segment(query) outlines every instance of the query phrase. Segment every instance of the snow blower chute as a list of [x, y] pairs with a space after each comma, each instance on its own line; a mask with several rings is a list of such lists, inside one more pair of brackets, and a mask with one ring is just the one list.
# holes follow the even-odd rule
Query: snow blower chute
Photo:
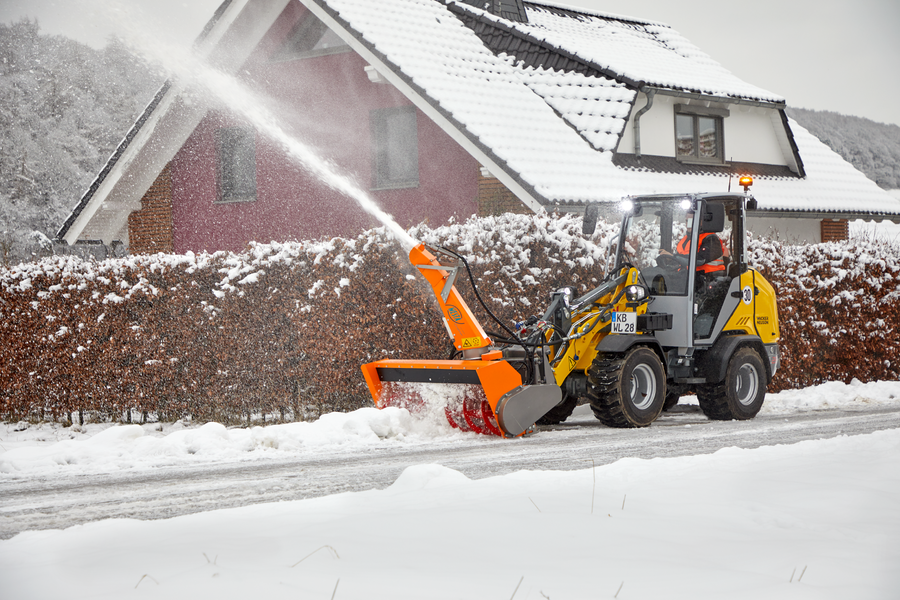
[[[410, 405], [410, 396], [416, 393], [407, 384], [459, 384], [469, 386], [463, 390], [463, 398], [443, 410], [451, 426], [480, 433], [513, 437], [525, 433], [542, 416], [561, 401], [561, 391], [546, 360], [541, 360], [537, 368], [523, 369], [521, 361], [516, 369], [504, 356], [510, 351], [494, 350], [492, 340], [476, 319], [454, 285], [463, 260], [448, 251], [420, 244], [410, 251], [410, 260], [430, 284], [442, 310], [446, 325], [462, 358], [455, 360], [417, 360], [387, 359], [363, 365], [362, 369], [376, 406]], [[519, 347], [520, 361], [529, 352]], [[435, 255], [441, 256], [445, 264], [440, 263]]]

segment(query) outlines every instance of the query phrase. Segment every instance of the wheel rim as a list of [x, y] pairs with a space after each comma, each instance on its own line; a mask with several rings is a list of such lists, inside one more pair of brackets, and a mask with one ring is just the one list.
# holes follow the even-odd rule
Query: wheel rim
[[648, 365], [642, 364], [635, 367], [632, 373], [630, 381], [630, 397], [632, 405], [639, 410], [645, 410], [651, 406], [657, 394], [657, 386], [656, 377], [652, 369]]
[[756, 397], [759, 387], [759, 378], [757, 369], [752, 364], [744, 363], [737, 372], [735, 395], [740, 404], [746, 406], [752, 404]]

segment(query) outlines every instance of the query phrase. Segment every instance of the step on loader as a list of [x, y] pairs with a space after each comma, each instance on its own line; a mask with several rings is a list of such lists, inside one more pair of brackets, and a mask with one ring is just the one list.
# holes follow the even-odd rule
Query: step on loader
[[[572, 286], [553, 291], [546, 311], [514, 325], [498, 320], [482, 300], [465, 258], [452, 250], [420, 244], [410, 251], [410, 260], [433, 289], [456, 352], [450, 360], [386, 359], [363, 365], [362, 371], [377, 407], [404, 406], [412, 410], [434, 408], [433, 397], [442, 399], [438, 406], [452, 427], [511, 438], [531, 432], [535, 424], [562, 423], [579, 403], [589, 403], [596, 418], [610, 427], [646, 427], [683, 394], [696, 393], [702, 410], [711, 420], [751, 419], [760, 411], [767, 387], [780, 364], [779, 333], [775, 289], [746, 263], [745, 211], [757, 202], [747, 193], [633, 196], [620, 203], [622, 218], [612, 271], [598, 287], [579, 296]], [[469, 275], [476, 298], [502, 331], [495, 333], [485, 331], [453, 284], [464, 269]], [[595, 228], [600, 205], [589, 205], [585, 210], [584, 234], [592, 234]]]

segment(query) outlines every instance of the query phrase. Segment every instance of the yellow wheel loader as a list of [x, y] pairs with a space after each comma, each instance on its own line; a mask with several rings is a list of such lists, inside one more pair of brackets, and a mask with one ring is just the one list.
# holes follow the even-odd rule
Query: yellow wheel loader
[[[481, 299], [465, 258], [451, 250], [420, 245], [411, 250], [410, 259], [434, 291], [456, 351], [452, 360], [387, 359], [363, 365], [363, 373], [376, 405], [440, 410], [451, 425], [467, 431], [511, 437], [531, 432], [536, 424], [553, 424], [565, 420], [579, 403], [589, 403], [596, 418], [610, 427], [647, 427], [683, 394], [696, 393], [703, 412], [711, 419], [751, 419], [757, 414], [780, 361], [778, 315], [773, 286], [747, 265], [745, 211], [757, 202], [747, 193], [632, 196], [621, 203], [622, 222], [611, 273], [598, 287], [580, 296], [569, 286], [553, 292], [546, 312], [513, 325], [499, 321]], [[476, 297], [503, 332], [485, 332], [453, 284], [462, 270], [467, 271]], [[586, 207], [584, 233], [592, 234], [596, 226], [599, 205]]]

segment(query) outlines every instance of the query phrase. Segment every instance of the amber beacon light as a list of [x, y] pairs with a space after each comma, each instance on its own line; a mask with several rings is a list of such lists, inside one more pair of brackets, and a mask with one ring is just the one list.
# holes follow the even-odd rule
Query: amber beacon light
[[753, 178], [749, 176], [744, 176], [739, 179], [739, 184], [743, 187], [745, 192], [749, 192], [749, 188], [753, 185]]

